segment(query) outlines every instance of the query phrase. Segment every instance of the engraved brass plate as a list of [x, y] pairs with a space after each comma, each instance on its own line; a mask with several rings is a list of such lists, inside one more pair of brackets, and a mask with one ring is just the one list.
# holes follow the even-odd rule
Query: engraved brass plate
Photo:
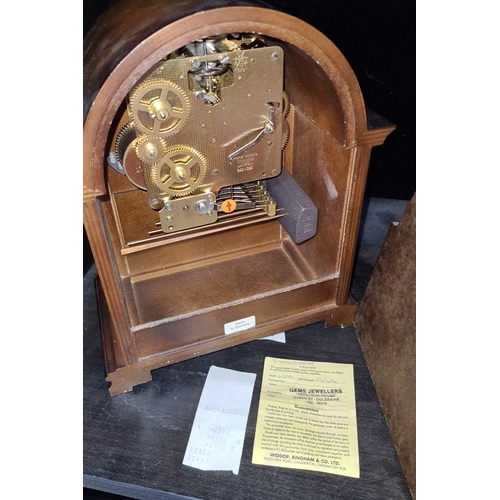
[[[178, 210], [177, 207], [194, 207], [210, 193], [215, 198], [223, 188], [242, 185], [278, 176], [282, 167], [283, 133], [287, 131], [286, 115], [287, 109], [283, 86], [284, 54], [280, 46], [269, 46], [259, 37], [242, 35], [237, 41], [231, 35], [195, 42], [169, 55], [154, 66], [134, 85], [128, 96], [120, 130], [115, 137], [114, 155], [121, 172], [138, 188], [146, 190], [150, 208], [159, 211], [162, 232], [169, 233], [215, 222], [220, 208], [217, 204], [202, 215], [188, 209]], [[173, 206], [176, 211], [175, 224], [171, 223]], [[170, 211], [163, 208], [168, 204]]]
[[[146, 75], [130, 93], [129, 113], [139, 133], [154, 137], [159, 136], [165, 141], [167, 151], [178, 150], [199, 158], [205, 164], [194, 171], [185, 168], [180, 177], [190, 177], [193, 182], [174, 181], [175, 173], [165, 172], [159, 173], [158, 163], [164, 162], [162, 158], [145, 165], [145, 174], [149, 179], [147, 186], [151, 199], [188, 195], [202, 187], [210, 187], [214, 192], [225, 186], [273, 177], [280, 173], [282, 148], [283, 54], [281, 47], [264, 47], [202, 56], [178, 58], [162, 61]], [[220, 65], [222, 60], [227, 74], [219, 92], [220, 96], [207, 99], [202, 86], [196, 83], [192, 75], [207, 63], [207, 75], [215, 63]], [[255, 143], [236, 156], [229, 157], [256, 139], [261, 134]], [[262, 133], [271, 121], [274, 130]], [[174, 171], [176, 167], [172, 164], [162, 169]]]

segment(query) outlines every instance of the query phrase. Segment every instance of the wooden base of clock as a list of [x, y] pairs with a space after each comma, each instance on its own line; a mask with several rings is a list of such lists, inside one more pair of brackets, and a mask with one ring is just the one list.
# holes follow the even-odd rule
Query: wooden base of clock
[[[106, 300], [98, 277], [96, 283], [97, 298], [106, 372], [106, 380], [111, 383], [109, 391], [112, 396], [131, 391], [134, 386], [151, 381], [151, 370], [152, 370], [233, 346], [280, 332], [289, 330], [317, 322], [325, 321], [325, 327], [337, 325], [351, 325], [359, 305], [351, 295], [348, 303], [338, 307], [325, 306], [308, 309], [299, 313], [290, 315], [261, 324], [257, 327], [238, 333], [233, 333], [226, 335], [218, 335], [220, 328], [215, 332], [210, 332], [208, 326], [219, 321], [219, 313], [200, 311], [194, 317], [183, 322], [182, 327], [186, 329], [186, 338], [191, 333], [195, 332], [199, 340], [189, 343], [185, 341], [179, 346], [174, 341], [169, 349], [171, 338], [168, 325], [156, 331], [157, 336], [163, 336], [162, 352], [139, 358], [136, 363], [121, 366], [117, 365], [115, 349], [117, 341], [117, 333], [113, 328]], [[308, 300], [306, 296], [302, 290], [296, 297]], [[255, 302], [251, 301], [251, 307], [256, 308]]]
[[[327, 326], [352, 324], [357, 305], [348, 295], [371, 148], [382, 144], [394, 126], [366, 110], [358, 83], [347, 61], [331, 41], [311, 26], [283, 12], [221, 0], [214, 7], [199, 11], [199, 0], [184, 0], [182, 13], [178, 2], [161, 0], [146, 3], [127, 0], [118, 2], [95, 26], [85, 43], [84, 88], [86, 115], [84, 130], [84, 223], [99, 277], [99, 299], [107, 372], [112, 396], [129, 391], [136, 385], [150, 380], [151, 370], [265, 336], [323, 320]], [[308, 234], [310, 228], [281, 225], [279, 216], [254, 218], [250, 213], [233, 226], [216, 223], [189, 232], [148, 237], [148, 231], [157, 224], [157, 213], [149, 206], [148, 195], [108, 165], [106, 161], [113, 138], [113, 125], [120, 119], [127, 96], [142, 75], [169, 54], [197, 40], [227, 33], [255, 33], [279, 47], [284, 59], [283, 89], [290, 103], [286, 118], [288, 131], [281, 166], [317, 210], [314, 236], [299, 242], [294, 236]], [[203, 130], [203, 124], [186, 121], [183, 129]], [[281, 194], [285, 201], [302, 198], [291, 188], [289, 196]], [[231, 167], [223, 163], [209, 166], [209, 171]], [[248, 95], [252, 95], [250, 74], [240, 80], [249, 82]]]

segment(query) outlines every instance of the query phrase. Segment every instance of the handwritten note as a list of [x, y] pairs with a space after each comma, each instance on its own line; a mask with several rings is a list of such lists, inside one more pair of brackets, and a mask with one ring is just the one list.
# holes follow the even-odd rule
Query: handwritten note
[[353, 365], [333, 363], [291, 360], [267, 357], [265, 361], [253, 453], [252, 463], [257, 464], [318, 471], [359, 478], [359, 460], [353, 370]]
[[209, 371], [198, 406], [184, 458], [183, 464], [206, 471], [213, 470], [229, 470], [238, 475], [250, 406], [256, 375], [212, 366]]

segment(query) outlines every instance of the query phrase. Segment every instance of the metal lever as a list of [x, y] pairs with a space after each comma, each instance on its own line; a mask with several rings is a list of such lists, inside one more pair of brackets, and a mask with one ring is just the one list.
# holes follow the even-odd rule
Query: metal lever
[[227, 156], [230, 162], [235, 158], [255, 145], [264, 135], [271, 134], [275, 132], [275, 107], [269, 104], [269, 118], [262, 129], [254, 139], [245, 145], [235, 151]]

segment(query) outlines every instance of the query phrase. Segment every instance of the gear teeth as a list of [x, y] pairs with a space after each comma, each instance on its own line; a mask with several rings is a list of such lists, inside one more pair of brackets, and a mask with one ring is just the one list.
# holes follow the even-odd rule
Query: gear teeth
[[[156, 136], [167, 137], [175, 134], [181, 130], [185, 124], [189, 115], [190, 107], [189, 99], [184, 90], [176, 84], [166, 79], [164, 80], [152, 80], [144, 82], [131, 91], [129, 101], [129, 112], [136, 126], [142, 133]], [[166, 92], [167, 95], [173, 94], [175, 98], [166, 98], [166, 104], [171, 108], [173, 104], [181, 104], [176, 110], [175, 116], [169, 116], [157, 127], [157, 121], [145, 113], [144, 104], [149, 105], [160, 98]], [[143, 103], [144, 96], [157, 89], [157, 97], [152, 97], [150, 102]]]
[[132, 123], [128, 123], [123, 126], [117, 135], [115, 142], [115, 154], [120, 165], [123, 167], [123, 161], [126, 149], [132, 142], [136, 139], [137, 135], [134, 125]]
[[[151, 173], [152, 178], [160, 190], [166, 193], [170, 196], [186, 196], [193, 193], [203, 182], [206, 172], [206, 158], [197, 150], [188, 146], [178, 145], [167, 148], [161, 161], [152, 166]], [[196, 158], [200, 171], [193, 180], [193, 173], [191, 170], [188, 174], [190, 181], [185, 182], [176, 180], [169, 182], [168, 178], [164, 183], [161, 179], [161, 170], [166, 161], [171, 160], [167, 165], [171, 168], [171, 163], [175, 163], [171, 158], [179, 155], [183, 155], [189, 158]], [[173, 178], [170, 174], [169, 178]], [[168, 186], [164, 185], [168, 182]]]
[[283, 110], [282, 114], [284, 119], [287, 118], [290, 110], [290, 100], [287, 93], [284, 90], [283, 93]]
[[[137, 155], [140, 160], [146, 163], [154, 163], [161, 160], [167, 148], [167, 145], [164, 139], [160, 137], [152, 137], [145, 135], [141, 135], [137, 140], [135, 144], [135, 150]], [[150, 149], [145, 148], [145, 144], [151, 144], [156, 151], [156, 153], [153, 157], [149, 156]]]

